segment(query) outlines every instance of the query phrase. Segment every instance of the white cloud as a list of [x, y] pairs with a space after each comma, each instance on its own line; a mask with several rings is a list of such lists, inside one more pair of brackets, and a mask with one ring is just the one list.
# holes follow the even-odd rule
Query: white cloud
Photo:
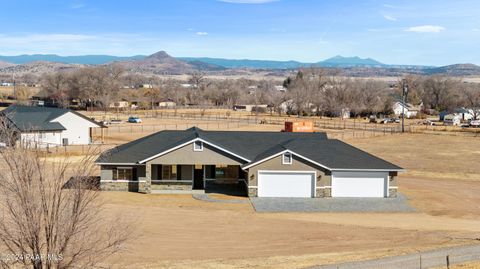
[[383, 15], [383, 16], [386, 20], [393, 21], [397, 21], [397, 18], [394, 17], [390, 15]]
[[280, 0], [219, 0], [217, 1], [229, 3], [244, 4], [261, 4], [273, 2], [278, 1]]
[[208, 34], [208, 32], [197, 32], [196, 35], [203, 36], [209, 35]]
[[423, 25], [421, 26], [416, 26], [405, 29], [404, 31], [408, 32], [423, 33], [438, 33], [443, 31], [447, 29], [441, 26], [429, 25]]

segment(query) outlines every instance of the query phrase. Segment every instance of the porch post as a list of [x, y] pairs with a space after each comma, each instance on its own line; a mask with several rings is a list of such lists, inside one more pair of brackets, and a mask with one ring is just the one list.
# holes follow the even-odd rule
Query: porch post
[[145, 181], [144, 183], [140, 183], [139, 191], [141, 192], [148, 193], [146, 194], [151, 193], [151, 189], [152, 169], [152, 164], [149, 162], [145, 163], [146, 167]]

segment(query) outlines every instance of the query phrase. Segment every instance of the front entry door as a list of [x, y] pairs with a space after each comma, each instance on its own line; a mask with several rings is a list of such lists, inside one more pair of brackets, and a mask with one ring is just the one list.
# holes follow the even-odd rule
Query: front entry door
[[203, 190], [204, 188], [204, 179], [203, 170], [203, 166], [199, 166], [195, 165], [194, 174], [194, 178], [193, 189], [198, 190]]

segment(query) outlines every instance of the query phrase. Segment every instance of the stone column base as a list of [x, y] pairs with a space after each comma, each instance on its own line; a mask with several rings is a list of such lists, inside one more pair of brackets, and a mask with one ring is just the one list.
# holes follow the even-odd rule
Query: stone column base
[[248, 196], [251, 197], [258, 197], [258, 189], [256, 188], [248, 188]]
[[398, 192], [397, 188], [390, 188], [389, 191], [389, 196], [387, 197], [392, 198], [396, 198], [397, 196], [397, 192]]

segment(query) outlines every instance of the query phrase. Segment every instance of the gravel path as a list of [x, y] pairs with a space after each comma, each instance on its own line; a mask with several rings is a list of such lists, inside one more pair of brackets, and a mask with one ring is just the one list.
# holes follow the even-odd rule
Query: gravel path
[[325, 265], [310, 267], [308, 269], [407, 269], [428, 268], [444, 266], [446, 269], [447, 261], [447, 254], [451, 265], [480, 260], [480, 244], [472, 245], [439, 249], [430, 251], [411, 254], [364, 261], [344, 263], [341, 264]]
[[252, 204], [257, 212], [415, 212], [414, 208], [408, 205], [406, 197], [401, 194], [396, 198], [319, 198], [315, 199], [309, 198], [250, 198]]
[[208, 202], [220, 203], [239, 204], [248, 204], [249, 202], [249, 200], [230, 200], [216, 199], [211, 197], [207, 194], [192, 194], [192, 197], [195, 199]]

